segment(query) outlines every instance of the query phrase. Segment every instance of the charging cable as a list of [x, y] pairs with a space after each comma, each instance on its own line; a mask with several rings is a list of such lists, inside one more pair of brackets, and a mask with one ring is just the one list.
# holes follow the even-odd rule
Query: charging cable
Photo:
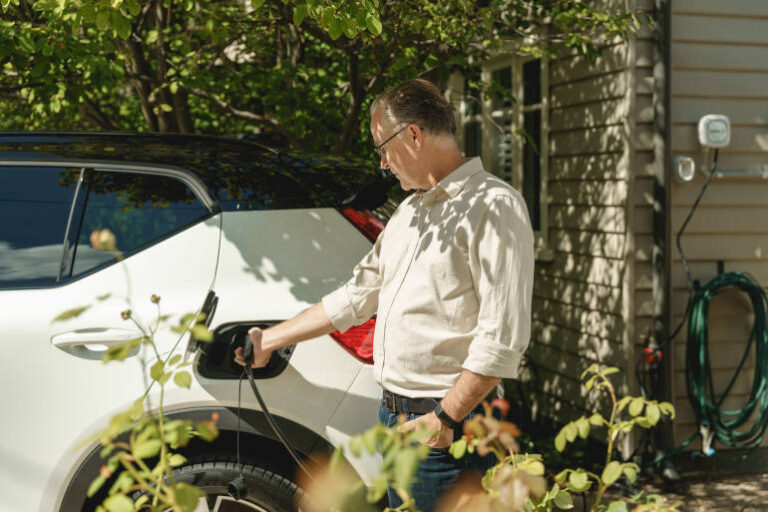
[[298, 466], [307, 476], [313, 483], [316, 483], [311, 473], [295, 451], [288, 442], [286, 437], [275, 421], [260, 393], [256, 384], [251, 367], [254, 359], [253, 352], [253, 345], [250, 337], [246, 334], [244, 343], [243, 358], [245, 364], [244, 371], [246, 374], [253, 392], [263, 412], [268, 423], [275, 434]]

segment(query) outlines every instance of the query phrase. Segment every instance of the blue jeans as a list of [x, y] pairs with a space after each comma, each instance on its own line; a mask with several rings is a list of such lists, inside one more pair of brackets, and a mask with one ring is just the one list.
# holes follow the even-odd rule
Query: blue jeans
[[[431, 448], [428, 457], [419, 465], [416, 475], [416, 480], [411, 490], [411, 494], [414, 498], [418, 509], [422, 512], [432, 512], [437, 501], [458, 479], [463, 472], [475, 470], [483, 473], [495, 465], [497, 461], [494, 455], [490, 454], [484, 457], [480, 457], [475, 453], [467, 454], [460, 459], [455, 459], [449, 452], [449, 447], [437, 449]], [[396, 425], [398, 414], [389, 412], [381, 400], [379, 414], [379, 421], [389, 427]], [[402, 504], [402, 500], [392, 488], [388, 488], [387, 493], [390, 508], [396, 508]], [[478, 414], [483, 414], [483, 406], [479, 406], [464, 419], [468, 419]], [[408, 413], [406, 403], [406, 416], [409, 421], [421, 416], [420, 414]], [[460, 439], [462, 435], [461, 426], [454, 431], [454, 441]]]

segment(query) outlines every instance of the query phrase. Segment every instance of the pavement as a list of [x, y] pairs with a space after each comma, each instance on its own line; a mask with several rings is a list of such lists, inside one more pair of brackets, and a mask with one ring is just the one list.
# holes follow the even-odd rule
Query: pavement
[[663, 494], [672, 501], [680, 500], [683, 504], [679, 509], [684, 512], [768, 512], [768, 474], [745, 474], [724, 475], [718, 474], [702, 475], [683, 478], [672, 484], [658, 484], [646, 482], [641, 487], [647, 492], [657, 492]]

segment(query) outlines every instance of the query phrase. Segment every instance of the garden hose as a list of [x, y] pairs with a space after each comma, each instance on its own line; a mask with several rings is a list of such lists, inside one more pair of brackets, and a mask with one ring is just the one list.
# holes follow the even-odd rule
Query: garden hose
[[[722, 273], [703, 286], [693, 279], [681, 242], [682, 235], [717, 170], [718, 150], [715, 150], [712, 168], [682, 225], [676, 237], [677, 247], [686, 275], [689, 294], [682, 320], [675, 330], [662, 344], [650, 343], [650, 356], [645, 359], [658, 375], [658, 364], [661, 358], [661, 352], [677, 334], [688, 319], [688, 334], [686, 346], [686, 383], [688, 395], [695, 413], [699, 429], [680, 445], [659, 455], [642, 466], [647, 467], [655, 465], [683, 451], [700, 435], [702, 440], [702, 455], [709, 456], [716, 454], [712, 444], [716, 441], [730, 448], [747, 449], [747, 453], [735, 458], [743, 460], [760, 445], [768, 425], [768, 334], [766, 330], [768, 317], [768, 300], [762, 287], [745, 273], [734, 272]], [[744, 292], [750, 297], [755, 318], [747, 345], [739, 363], [725, 390], [718, 398], [715, 394], [709, 351], [709, 310], [711, 301], [718, 292], [727, 287], [734, 287]], [[743, 407], [733, 410], [722, 409], [723, 404], [742, 371], [753, 345], [755, 353], [755, 368], [748, 398]], [[635, 369], [642, 394], [645, 398], [645, 388], [640, 369], [641, 359]], [[736, 431], [753, 417], [755, 422], [746, 431]], [[650, 440], [645, 431], [643, 438], [635, 453]], [[719, 458], [733, 458], [718, 454]]]
[[[706, 456], [715, 453], [711, 442], [716, 441], [730, 448], [749, 449], [759, 446], [768, 427], [768, 333], [766, 324], [768, 317], [768, 299], [762, 287], [744, 273], [728, 272], [719, 275], [696, 291], [690, 313], [686, 351], [686, 370], [688, 394], [702, 434], [702, 451]], [[715, 392], [710, 361], [708, 328], [710, 304], [712, 300], [722, 289], [736, 287], [750, 297], [754, 314], [754, 321], [748, 342], [738, 365], [725, 389], [718, 398]], [[752, 383], [746, 403], [740, 409], [727, 410], [722, 407], [741, 372], [754, 344], [755, 360]], [[744, 431], [737, 430], [754, 417], [754, 424]]]

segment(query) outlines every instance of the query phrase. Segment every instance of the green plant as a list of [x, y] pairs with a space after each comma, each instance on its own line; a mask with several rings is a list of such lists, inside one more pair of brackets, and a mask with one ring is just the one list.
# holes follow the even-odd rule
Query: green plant
[[[580, 467], [565, 469], [557, 474], [549, 488], [544, 477], [545, 467], [540, 454], [519, 453], [518, 439], [522, 434], [513, 423], [498, 419], [492, 410], [497, 409], [505, 417], [510, 404], [501, 398], [484, 404], [485, 413], [464, 422], [462, 438], [451, 444], [450, 453], [457, 459], [474, 450], [480, 455], [494, 454], [498, 463], [486, 472], [478, 486], [461, 487], [453, 490], [439, 512], [456, 512], [470, 509], [474, 512], [499, 512], [504, 511], [549, 512], [554, 509], [573, 509], [573, 494], [583, 494], [587, 500], [587, 492], [596, 486], [591, 512], [627, 512], [631, 509], [638, 512], [678, 512], [681, 502], [670, 503], [663, 495], [640, 492], [629, 498], [614, 500], [607, 505], [601, 504], [606, 492], [622, 475], [635, 483], [640, 468], [635, 464], [613, 459], [614, 445], [619, 435], [629, 433], [634, 427], [653, 428], [664, 414], [674, 419], [674, 407], [670, 403], [629, 396], [617, 399], [616, 390], [607, 377], [618, 372], [617, 368], [600, 369], [592, 364], [581, 376], [587, 391], [604, 390], [610, 397], [611, 407], [608, 419], [597, 412], [588, 417], [583, 416], [565, 425], [554, 438], [555, 449], [561, 453], [580, 439], [587, 439], [594, 428], [605, 428], [607, 440], [605, 461], [601, 470], [590, 471]], [[427, 432], [413, 432], [405, 435], [379, 424], [349, 441], [349, 452], [358, 457], [363, 449], [372, 454], [379, 450], [384, 457], [382, 474], [368, 494], [369, 501], [374, 502], [382, 498], [388, 485], [393, 487], [405, 503], [396, 510], [414, 512], [418, 511], [409, 493], [419, 462], [426, 458], [429, 449], [419, 442]], [[334, 454], [332, 466], [337, 466], [344, 450], [339, 447]], [[330, 506], [331, 510], [347, 510], [343, 507]]]
[[[613, 501], [607, 506], [602, 505], [602, 500], [606, 490], [624, 474], [630, 482], [635, 483], [640, 468], [632, 462], [621, 462], [613, 458], [613, 448], [618, 436], [629, 432], [636, 427], [649, 429], [655, 426], [664, 414], [674, 419], [674, 406], [670, 403], [629, 396], [618, 399], [614, 387], [607, 376], [620, 372], [618, 368], [610, 367], [601, 370], [595, 363], [582, 373], [581, 377], [587, 390], [606, 390], [612, 403], [608, 419], [599, 413], [592, 414], [589, 418], [583, 416], [566, 424], [555, 438], [555, 448], [561, 452], [578, 437], [586, 439], [593, 428], [605, 428], [607, 440], [605, 463], [602, 472], [598, 474], [581, 468], [563, 470], [555, 476], [555, 481], [561, 485], [566, 485], [570, 491], [580, 493], [589, 490], [594, 482], [597, 486], [595, 499], [591, 508], [592, 512], [619, 512], [628, 510], [627, 502], [622, 500]], [[648, 507], [657, 505], [662, 508], [648, 508], [645, 510], [677, 510], [678, 503], [667, 506], [665, 502], [648, 498], [641, 505]], [[642, 494], [638, 494], [630, 500], [636, 502], [641, 499]], [[629, 416], [624, 419], [620, 419], [625, 409]]]
[[[185, 463], [187, 459], [176, 450], [185, 447], [195, 436], [210, 442], [218, 436], [216, 413], [210, 420], [196, 421], [166, 418], [163, 412], [165, 386], [172, 379], [179, 387], [190, 388], [191, 376], [185, 368], [193, 363], [182, 361], [182, 355], [175, 355], [164, 361], [155, 344], [155, 334], [168, 322], [169, 316], [161, 314], [160, 297], [152, 294], [150, 301], [155, 304], [157, 313], [154, 322], [145, 326], [133, 315], [129, 292], [126, 298], [129, 308], [119, 313], [124, 321], [131, 321], [141, 333], [140, 337], [110, 347], [101, 358], [104, 363], [122, 361], [132, 353], [150, 351], [155, 360], [150, 369], [144, 395], [136, 400], [130, 408], [111, 417], [106, 428], [87, 441], [98, 439], [103, 447], [100, 454], [105, 461], [98, 476], [91, 483], [86, 494], [89, 498], [95, 496], [108, 481], [112, 482], [105, 499], [97, 508], [97, 512], [129, 512], [137, 510], [185, 512], [193, 512], [204, 492], [192, 485], [174, 480], [173, 469]], [[181, 335], [190, 332], [198, 340], [211, 341], [212, 335], [203, 323], [205, 314], [185, 314], [171, 330]], [[115, 235], [106, 229], [93, 232], [90, 238], [93, 249], [111, 252], [122, 263], [123, 255], [117, 250]], [[52, 321], [61, 322], [77, 317], [92, 306], [85, 305], [62, 312]], [[159, 386], [159, 399], [155, 411], [148, 402], [150, 387]], [[111, 294], [96, 297], [97, 302], [107, 300]], [[130, 291], [130, 280], [126, 270], [126, 279]]]

